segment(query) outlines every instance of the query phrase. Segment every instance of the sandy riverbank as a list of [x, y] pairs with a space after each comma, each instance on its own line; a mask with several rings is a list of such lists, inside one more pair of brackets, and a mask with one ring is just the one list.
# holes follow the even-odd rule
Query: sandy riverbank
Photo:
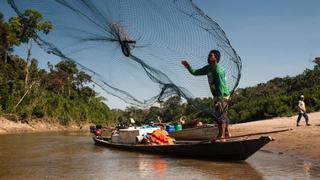
[[232, 125], [230, 129], [233, 136], [248, 134], [259, 132], [273, 131], [281, 129], [292, 128], [292, 130], [268, 135], [275, 139], [275, 140], [266, 145], [262, 150], [270, 151], [276, 153], [294, 155], [316, 161], [320, 163], [320, 111], [315, 113], [308, 113], [309, 117], [311, 126], [306, 126], [303, 118], [301, 119], [299, 127], [296, 127], [297, 116], [270, 119], [247, 123]]
[[89, 128], [90, 124], [76, 125], [78, 124], [71, 124], [67, 126], [64, 126], [60, 124], [52, 122], [52, 123], [45, 122], [40, 120], [34, 120], [27, 123], [23, 123], [19, 121], [17, 122], [11, 121], [3, 117], [0, 117], [0, 134], [8, 134], [23, 133], [44, 132], [66, 131], [89, 131]]
[[[310, 122], [313, 126], [305, 126], [304, 118], [301, 121], [299, 127], [295, 127], [297, 116], [271, 119], [233, 125], [231, 125], [230, 129], [233, 136], [262, 132], [272, 131], [289, 128], [292, 128], [292, 130], [284, 132], [269, 134], [275, 140], [263, 147], [263, 150], [270, 151], [275, 153], [295, 155], [320, 162], [320, 112], [318, 112], [309, 114]], [[89, 131], [90, 124], [82, 125], [77, 125], [73, 124], [68, 126], [63, 126], [56, 123], [45, 123], [41, 121], [33, 121], [29, 123], [14, 122], [0, 116], [0, 134], [20, 133], [41, 132], [64, 131], [77, 131], [81, 130], [85, 131]]]

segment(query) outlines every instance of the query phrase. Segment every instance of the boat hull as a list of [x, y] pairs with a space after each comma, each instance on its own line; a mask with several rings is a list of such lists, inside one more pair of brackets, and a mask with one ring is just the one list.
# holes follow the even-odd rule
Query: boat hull
[[246, 159], [272, 140], [272, 138], [265, 136], [261, 136], [260, 138], [241, 140], [229, 140], [225, 142], [220, 142], [212, 143], [207, 141], [205, 142], [197, 141], [189, 142], [176, 142], [179, 144], [169, 145], [130, 145], [126, 144], [114, 143], [109, 142], [109, 139], [100, 137], [92, 137], [96, 145], [132, 151], [169, 155], [179, 156], [183, 156], [195, 158], [200, 158], [222, 160], [232, 160], [241, 161]]

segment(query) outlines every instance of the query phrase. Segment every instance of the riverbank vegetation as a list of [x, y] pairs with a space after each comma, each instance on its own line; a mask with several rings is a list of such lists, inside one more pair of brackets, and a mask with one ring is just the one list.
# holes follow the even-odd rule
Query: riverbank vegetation
[[[50, 21], [44, 21], [41, 14], [32, 9], [25, 12], [25, 19], [19, 19], [19, 17], [12, 17], [6, 22], [0, 13], [0, 115], [7, 116], [16, 121], [20, 120], [26, 122], [32, 119], [40, 118], [46, 121], [54, 121], [63, 124], [67, 124], [71, 122], [82, 123], [95, 123], [111, 125], [115, 125], [121, 123], [128, 123], [129, 118], [134, 118], [137, 124], [142, 123], [146, 120], [155, 120], [160, 118], [164, 122], [177, 122], [181, 117], [185, 117], [187, 123], [191, 124], [198, 119], [206, 123], [213, 123], [211, 118], [198, 112], [190, 105], [184, 102], [178, 97], [172, 97], [158, 106], [142, 109], [135, 107], [129, 107], [124, 110], [116, 109], [110, 109], [106, 104], [105, 99], [96, 92], [90, 76], [84, 72], [78, 69], [75, 63], [63, 59], [58, 63], [54, 65], [49, 63], [47, 70], [38, 68], [38, 61], [47, 61], [44, 59], [36, 60], [31, 58], [31, 46], [34, 38], [36, 38], [36, 33], [49, 33], [53, 27]], [[295, 114], [297, 110], [297, 103], [299, 95], [304, 94], [307, 108], [309, 112], [318, 111], [320, 108], [320, 58], [314, 58], [315, 65], [313, 69], [306, 69], [303, 73], [293, 77], [275, 78], [265, 83], [259, 84], [253, 87], [241, 88], [235, 91], [232, 97], [229, 115], [232, 123], [236, 123], [252, 121], [282, 116], [290, 116]], [[26, 49], [27, 58], [26, 60], [14, 54], [14, 48], [22, 44], [28, 44], [28, 49]], [[205, 106], [212, 106], [212, 98], [194, 99]], [[28, 18], [31, 24], [22, 23]]]
[[[49, 21], [43, 21], [40, 13], [34, 10], [27, 10], [23, 15], [26, 19], [22, 20], [19, 16], [11, 17], [7, 23], [1, 13], [0, 18], [0, 37], [1, 35], [0, 49], [0, 115], [6, 116], [13, 120], [27, 122], [32, 119], [39, 119], [67, 124], [71, 122], [80, 123], [92, 122], [93, 123], [102, 123], [106, 124], [110, 121], [111, 111], [104, 102], [104, 98], [99, 96], [97, 92], [93, 89], [91, 82], [91, 77], [84, 72], [78, 70], [75, 63], [68, 61], [62, 59], [58, 64], [54, 65], [48, 63], [48, 70], [40, 69], [38, 65], [39, 60], [30, 58], [32, 41], [40, 31], [44, 33], [49, 33], [52, 26]], [[24, 43], [28, 45], [28, 50], [26, 50], [27, 60], [24, 59], [14, 54], [14, 48]], [[37, 27], [34, 29], [29, 29], [33, 27]], [[30, 22], [30, 24], [24, 22]]]

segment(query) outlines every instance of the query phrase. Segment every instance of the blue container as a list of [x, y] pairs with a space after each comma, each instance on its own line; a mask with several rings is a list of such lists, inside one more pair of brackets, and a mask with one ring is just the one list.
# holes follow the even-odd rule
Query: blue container
[[166, 125], [166, 131], [169, 133], [175, 132], [175, 126], [173, 125]]

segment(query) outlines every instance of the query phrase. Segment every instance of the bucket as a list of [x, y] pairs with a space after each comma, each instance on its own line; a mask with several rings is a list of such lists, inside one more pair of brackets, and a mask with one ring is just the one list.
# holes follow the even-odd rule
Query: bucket
[[181, 131], [182, 129], [182, 125], [180, 124], [176, 124], [175, 127], [175, 131]]
[[166, 125], [166, 131], [169, 133], [175, 132], [175, 126], [173, 125]]

